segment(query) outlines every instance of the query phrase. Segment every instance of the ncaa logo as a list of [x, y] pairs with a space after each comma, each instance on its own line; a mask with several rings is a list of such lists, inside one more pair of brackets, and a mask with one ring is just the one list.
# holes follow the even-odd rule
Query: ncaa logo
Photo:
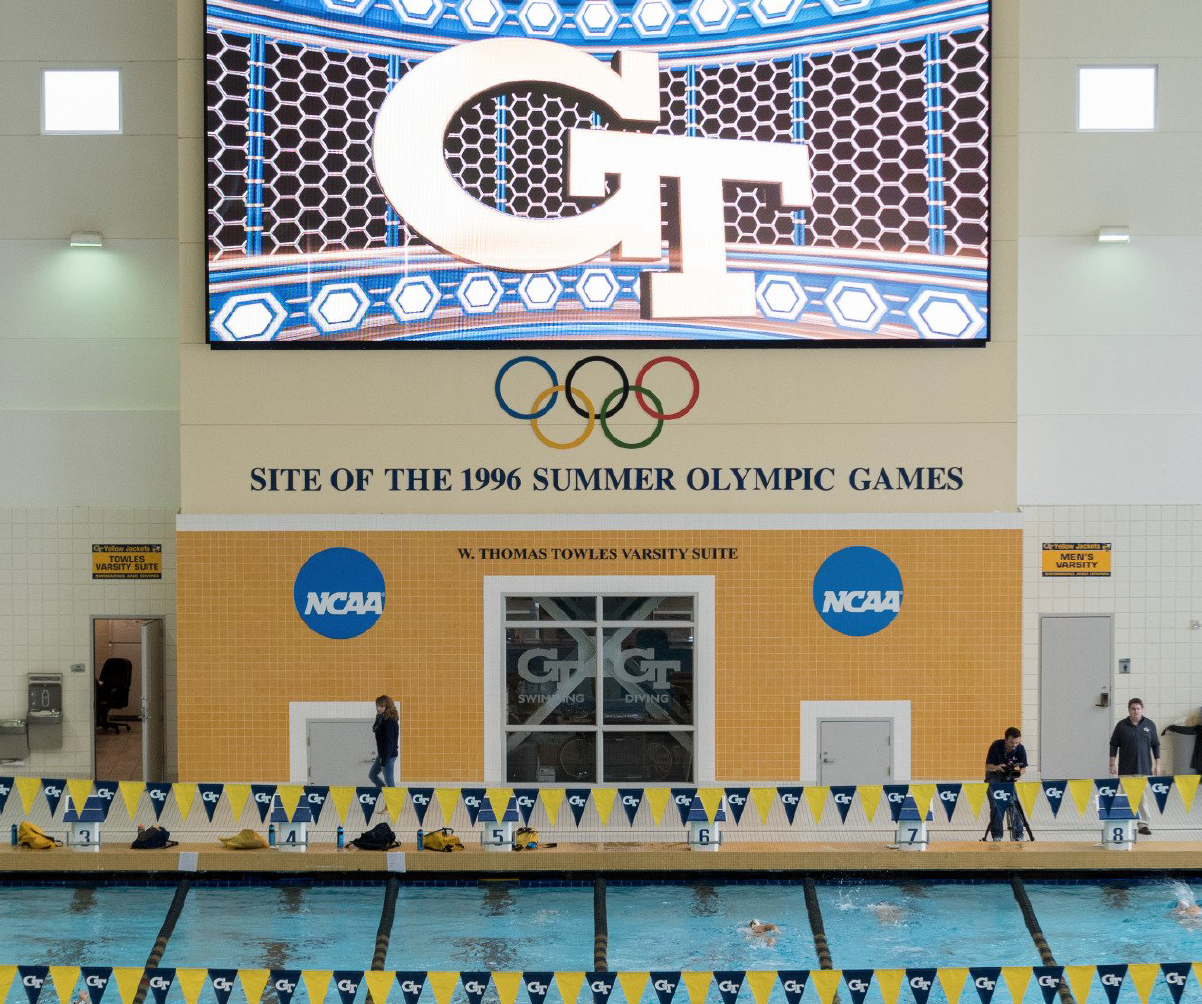
[[824, 561], [815, 574], [813, 585], [813, 603], [822, 620], [835, 631], [851, 637], [862, 637], [874, 634], [886, 628], [899, 613], [903, 597], [903, 584], [899, 570], [890, 558], [879, 550], [865, 546], [852, 546], [833, 553]]
[[341, 640], [357, 637], [373, 627], [383, 612], [385, 597], [384, 578], [375, 562], [362, 552], [351, 548], [337, 547], [323, 550], [310, 557], [298, 572], [294, 587], [294, 600], [298, 614], [310, 629], [326, 638]]

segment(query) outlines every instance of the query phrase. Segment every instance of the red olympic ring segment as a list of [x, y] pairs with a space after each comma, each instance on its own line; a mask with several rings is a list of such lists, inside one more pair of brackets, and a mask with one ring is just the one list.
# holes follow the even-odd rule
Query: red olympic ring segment
[[[681, 418], [693, 410], [699, 399], [701, 382], [691, 365], [679, 357], [667, 355], [657, 357], [644, 364], [633, 383], [619, 363], [610, 357], [595, 355], [583, 358], [573, 365], [561, 383], [553, 367], [543, 359], [535, 356], [520, 356], [508, 361], [498, 372], [494, 388], [498, 404], [505, 413], [520, 420], [529, 421], [537, 438], [547, 446], [557, 449], [572, 449], [588, 439], [596, 425], [600, 426], [605, 437], [616, 446], [625, 449], [637, 449], [647, 446], [659, 436], [665, 422]], [[531, 363], [541, 368], [549, 379], [549, 386], [537, 395], [529, 411], [518, 411], [507, 403], [502, 393], [502, 382], [509, 370], [521, 363]], [[660, 398], [646, 386], [645, 381], [652, 368], [665, 363], [674, 363], [682, 368], [691, 380], [692, 390], [687, 403], [677, 411], [665, 413]], [[583, 432], [573, 440], [561, 443], [549, 439], [539, 427], [538, 420], [546, 416], [557, 401], [559, 392], [563, 392], [570, 408], [587, 421]], [[632, 390], [643, 413], [656, 420], [656, 428], [644, 439], [633, 443], [624, 441], [615, 436], [609, 427], [608, 421], [620, 412], [627, 401]], [[573, 387], [573, 380], [588, 363], [603, 363], [612, 368], [620, 379], [620, 385], [606, 395], [599, 410], [582, 391]]]

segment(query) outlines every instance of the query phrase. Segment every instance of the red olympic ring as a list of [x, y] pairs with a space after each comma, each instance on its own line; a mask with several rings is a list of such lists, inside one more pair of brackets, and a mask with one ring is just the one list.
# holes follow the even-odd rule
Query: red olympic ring
[[696, 404], [699, 398], [700, 388], [699, 379], [694, 369], [686, 362], [678, 357], [665, 355], [653, 359], [645, 364], [639, 372], [634, 384], [640, 387], [645, 386], [644, 376], [656, 365], [665, 362], [674, 362], [683, 368], [692, 380], [693, 390], [690, 398], [683, 408], [671, 414], [664, 414], [651, 409], [644, 399], [642, 390], [632, 387], [635, 391], [636, 398], [640, 406], [647, 415], [659, 421], [678, 419], [689, 413]]

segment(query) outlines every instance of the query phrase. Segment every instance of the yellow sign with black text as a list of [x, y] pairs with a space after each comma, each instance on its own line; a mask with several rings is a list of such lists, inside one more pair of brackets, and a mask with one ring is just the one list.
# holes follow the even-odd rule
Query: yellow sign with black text
[[1098, 542], [1084, 543], [1057, 543], [1042, 544], [1042, 573], [1044, 577], [1109, 577], [1111, 573], [1111, 544]]
[[92, 549], [92, 579], [162, 579], [162, 546], [158, 544], [93, 544]]

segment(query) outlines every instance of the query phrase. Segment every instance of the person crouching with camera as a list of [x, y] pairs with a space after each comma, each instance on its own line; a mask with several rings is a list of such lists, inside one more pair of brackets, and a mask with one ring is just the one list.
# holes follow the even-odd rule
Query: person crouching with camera
[[[1008, 727], [1002, 739], [995, 740], [988, 750], [985, 767], [985, 781], [996, 783], [1017, 781], [1028, 767], [1028, 760], [1025, 748], [1021, 742], [1021, 731], [1015, 727]], [[994, 841], [1001, 840], [1003, 832], [1003, 813], [999, 810], [996, 800], [989, 797], [990, 813], [989, 833]], [[1012, 839], [1021, 839], [1022, 828], [1016, 825], [1016, 820], [1011, 818]]]

